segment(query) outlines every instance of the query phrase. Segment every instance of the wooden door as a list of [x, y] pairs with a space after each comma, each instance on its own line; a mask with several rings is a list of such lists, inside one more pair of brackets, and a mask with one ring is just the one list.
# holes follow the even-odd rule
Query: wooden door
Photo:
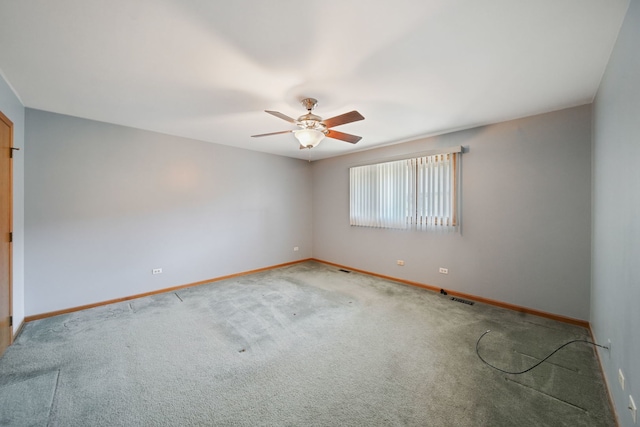
[[13, 335], [11, 322], [12, 308], [12, 245], [11, 241], [12, 225], [12, 152], [13, 124], [5, 115], [0, 112], [0, 356], [4, 353], [7, 347], [11, 344]]

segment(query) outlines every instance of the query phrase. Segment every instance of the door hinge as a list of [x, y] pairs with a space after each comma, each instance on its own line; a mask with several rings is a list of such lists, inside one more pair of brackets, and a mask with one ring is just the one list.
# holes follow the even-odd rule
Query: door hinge
[[9, 243], [12, 243], [13, 241], [13, 234], [11, 231], [9, 234]]
[[10, 316], [9, 319], [9, 326], [13, 326], [13, 316]]

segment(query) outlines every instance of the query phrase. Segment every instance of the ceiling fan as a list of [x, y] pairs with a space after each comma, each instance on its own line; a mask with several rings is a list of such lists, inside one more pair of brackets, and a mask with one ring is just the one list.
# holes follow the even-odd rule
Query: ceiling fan
[[331, 138], [348, 142], [354, 144], [358, 142], [361, 138], [360, 136], [344, 133], [330, 129], [332, 128], [341, 125], [365, 119], [358, 111], [353, 111], [324, 120], [319, 116], [312, 114], [312, 110], [317, 106], [317, 100], [313, 98], [305, 98], [300, 103], [307, 109], [307, 113], [295, 119], [276, 111], [264, 110], [268, 113], [298, 126], [301, 129], [275, 132], [256, 135], [252, 135], [252, 137], [260, 137], [288, 133], [293, 133], [300, 143], [300, 149], [312, 148], [318, 145], [325, 136]]

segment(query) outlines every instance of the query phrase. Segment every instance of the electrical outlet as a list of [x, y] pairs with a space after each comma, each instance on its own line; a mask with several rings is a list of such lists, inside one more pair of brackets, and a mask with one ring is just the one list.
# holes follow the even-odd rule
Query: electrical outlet
[[404, 266], [404, 261], [402, 260], [397, 260], [397, 265], [402, 266]]
[[637, 408], [635, 403], [631, 395], [629, 395], [629, 405], [628, 407], [631, 412], [632, 417], [634, 424], [636, 423], [637, 415]]
[[621, 387], [623, 391], [625, 388], [625, 378], [621, 369], [619, 369], [618, 375], [618, 379]]
[[299, 247], [297, 246], [293, 248], [294, 251], [298, 251], [299, 249]]
[[162, 272], [162, 268], [156, 268], [152, 270], [152, 274], [161, 274]]
[[443, 267], [439, 268], [439, 273], [444, 274], [448, 274], [448, 268], [441, 268]]

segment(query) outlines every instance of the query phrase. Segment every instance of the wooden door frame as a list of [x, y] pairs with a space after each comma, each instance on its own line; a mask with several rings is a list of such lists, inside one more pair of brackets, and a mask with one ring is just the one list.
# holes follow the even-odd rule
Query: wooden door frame
[[[11, 239], [9, 246], [8, 268], [9, 270], [8, 296], [9, 312], [10, 319], [13, 319], [13, 244]], [[10, 159], [9, 168], [9, 172], [10, 176], [9, 181], [9, 230], [13, 237], [13, 160]], [[7, 124], [9, 127], [9, 142], [10, 158], [12, 159], [14, 150], [13, 148], [14, 134], [13, 122], [0, 110], [0, 120]], [[10, 322], [9, 345], [13, 344], [15, 326], [14, 328], [13, 322]]]

